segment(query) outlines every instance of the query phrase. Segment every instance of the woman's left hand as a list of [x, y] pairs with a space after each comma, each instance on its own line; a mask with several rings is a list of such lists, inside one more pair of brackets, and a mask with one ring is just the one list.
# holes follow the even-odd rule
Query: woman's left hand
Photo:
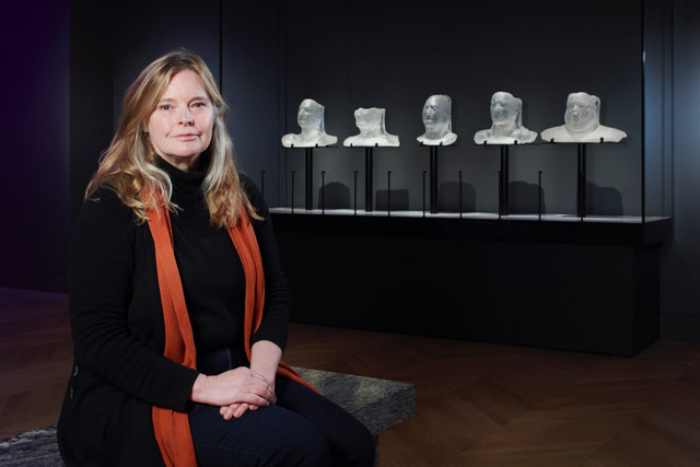
[[[266, 380], [269, 388], [273, 395], [275, 391], [275, 383], [276, 373], [282, 354], [282, 350], [272, 342], [263, 340], [255, 343], [251, 348], [252, 353], [250, 370]], [[261, 407], [251, 403], [242, 402], [221, 407], [220, 414], [227, 420], [234, 418], [240, 418], [247, 410], [256, 410]], [[269, 404], [274, 404], [276, 400], [272, 400]]]
[[[251, 410], [256, 410], [260, 407], [254, 404], [246, 403], [236, 403], [231, 405], [220, 407], [220, 413], [225, 420], [230, 420], [233, 418], [240, 418], [246, 411]], [[274, 395], [275, 383], [273, 378], [271, 382], [268, 378], [268, 383], [271, 390]]]

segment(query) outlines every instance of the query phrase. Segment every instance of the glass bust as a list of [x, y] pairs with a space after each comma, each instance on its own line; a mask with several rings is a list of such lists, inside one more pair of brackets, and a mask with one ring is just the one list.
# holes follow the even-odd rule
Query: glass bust
[[324, 119], [325, 107], [312, 99], [304, 99], [300, 105], [298, 110], [297, 121], [301, 129], [301, 133], [297, 134], [290, 133], [283, 136], [281, 140], [283, 146], [288, 148], [293, 147], [298, 147], [303, 148], [329, 146], [336, 143], [338, 139], [337, 136], [328, 135], [325, 131], [325, 123]]
[[422, 112], [422, 118], [425, 128], [425, 133], [416, 139], [424, 145], [432, 146], [449, 145], [454, 143], [458, 136], [452, 132], [452, 123], [451, 119], [452, 103], [451, 97], [447, 95], [433, 95], [428, 98], [425, 103]]
[[501, 145], [526, 144], [535, 141], [538, 133], [530, 130], [522, 126], [522, 100], [507, 92], [495, 92], [491, 98], [490, 111], [492, 122], [492, 128], [478, 131], [474, 137], [474, 141], [478, 144]]
[[358, 135], [347, 137], [342, 144], [346, 147], [367, 147], [374, 146], [397, 147], [400, 145], [398, 136], [387, 133], [385, 126], [385, 108], [357, 108], [354, 113], [356, 124], [360, 131]]
[[583, 143], [618, 142], [627, 136], [624, 131], [614, 128], [604, 126], [600, 124], [600, 108], [601, 102], [598, 97], [584, 92], [569, 93], [565, 115], [565, 125], [546, 129], [541, 134], [542, 140], [555, 143], [566, 142]]

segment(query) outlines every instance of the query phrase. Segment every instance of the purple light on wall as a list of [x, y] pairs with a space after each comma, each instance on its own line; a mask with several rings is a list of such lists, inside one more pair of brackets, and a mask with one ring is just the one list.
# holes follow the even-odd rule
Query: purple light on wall
[[67, 265], [66, 255], [68, 234], [69, 160], [69, 1], [30, 0], [25, 2], [15, 2], [4, 7], [0, 29], [0, 42], [3, 46], [3, 71], [0, 75], [0, 86], [4, 111], [0, 113], [0, 130], [3, 136], [2, 152], [3, 168], [0, 172], [0, 216], [7, 223], [0, 233], [0, 286], [57, 289], [65, 280]]

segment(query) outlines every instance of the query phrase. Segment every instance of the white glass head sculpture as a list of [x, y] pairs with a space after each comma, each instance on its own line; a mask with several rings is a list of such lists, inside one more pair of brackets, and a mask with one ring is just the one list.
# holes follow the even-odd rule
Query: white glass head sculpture
[[326, 134], [324, 117], [325, 107], [312, 99], [304, 99], [299, 107], [297, 120], [301, 130], [301, 134], [287, 134], [282, 137], [282, 145], [287, 148], [294, 147], [306, 148], [327, 146], [337, 143], [338, 137]]
[[490, 111], [492, 122], [492, 128], [478, 131], [474, 137], [474, 141], [478, 144], [505, 145], [524, 144], [533, 142], [537, 136], [537, 132], [532, 131], [522, 126], [522, 100], [507, 92], [497, 92], [492, 95], [491, 102]]
[[357, 108], [354, 113], [356, 125], [360, 130], [360, 134], [346, 138], [343, 144], [346, 148], [355, 146], [364, 147], [382, 146], [389, 147], [397, 147], [400, 145], [398, 136], [392, 135], [387, 133], [385, 127], [385, 108]]
[[618, 129], [607, 127], [600, 124], [600, 108], [601, 102], [598, 97], [582, 92], [568, 94], [567, 105], [565, 116], [565, 125], [546, 129], [541, 134], [542, 141], [552, 142], [597, 143], [604, 142], [618, 142], [627, 136], [625, 132]]
[[424, 145], [434, 146], [447, 145], [453, 144], [457, 140], [457, 135], [452, 132], [451, 112], [452, 106], [452, 99], [447, 95], [433, 95], [428, 98], [424, 105], [422, 113], [422, 118], [425, 128], [425, 133], [416, 139]]

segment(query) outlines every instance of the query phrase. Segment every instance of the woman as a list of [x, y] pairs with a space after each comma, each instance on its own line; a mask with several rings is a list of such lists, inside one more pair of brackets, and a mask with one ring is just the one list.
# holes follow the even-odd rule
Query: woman
[[59, 421], [58, 438], [62, 457], [69, 466], [150, 465], [202, 466], [217, 465], [372, 465], [375, 449], [371, 435], [357, 420], [321, 396], [281, 362], [289, 319], [289, 292], [279, 261], [266, 204], [249, 179], [237, 173], [230, 139], [224, 125], [226, 106], [207, 67], [195, 53], [182, 50], [167, 54], [148, 65], [125, 95], [122, 121], [85, 193], [87, 199], [76, 225], [71, 249], [70, 308], [75, 364]]

